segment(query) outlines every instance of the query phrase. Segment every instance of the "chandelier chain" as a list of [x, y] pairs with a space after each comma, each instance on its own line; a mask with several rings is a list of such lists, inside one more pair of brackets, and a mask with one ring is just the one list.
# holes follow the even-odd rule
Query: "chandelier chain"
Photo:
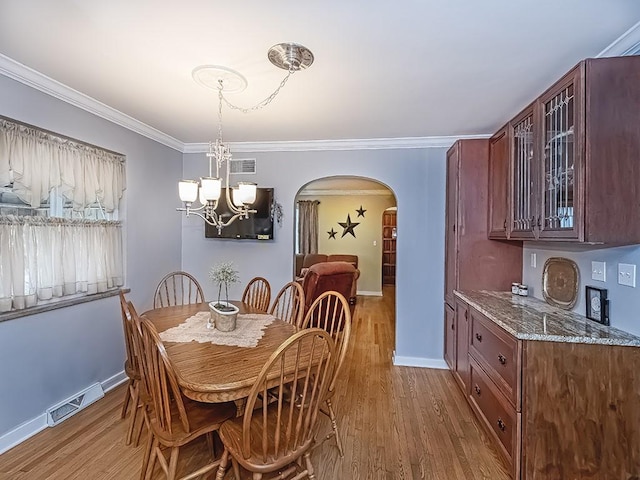
[[[219, 92], [219, 96], [229, 108], [240, 111], [245, 114], [262, 109], [271, 103], [279, 93], [281, 89], [285, 86], [288, 80], [295, 71], [296, 70], [290, 69], [287, 74], [273, 93], [272, 93], [266, 98], [254, 106], [246, 108], [234, 105], [225, 98], [222, 91], [222, 86], [220, 87]], [[221, 118], [221, 113], [219, 113], [219, 117]]]

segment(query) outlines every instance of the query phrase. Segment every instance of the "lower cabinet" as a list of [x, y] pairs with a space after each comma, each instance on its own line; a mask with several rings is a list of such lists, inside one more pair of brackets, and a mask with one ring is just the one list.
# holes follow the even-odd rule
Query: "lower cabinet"
[[[474, 412], [512, 473], [514, 480], [556, 480], [581, 479], [615, 480], [640, 478], [640, 377], [637, 373], [640, 363], [640, 347], [599, 344], [553, 342], [542, 340], [519, 340], [463, 301], [457, 299], [455, 320], [458, 335], [466, 325], [466, 334], [456, 337], [457, 361], [454, 377], [462, 388]], [[466, 364], [460, 358], [461, 352], [467, 352]], [[466, 347], [460, 344], [465, 338], [469, 341]], [[460, 321], [467, 318], [468, 325]]]

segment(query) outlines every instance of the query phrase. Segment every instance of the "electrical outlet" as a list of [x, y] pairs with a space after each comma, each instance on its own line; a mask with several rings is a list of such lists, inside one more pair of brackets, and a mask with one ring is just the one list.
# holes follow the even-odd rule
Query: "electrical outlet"
[[592, 280], [606, 282], [606, 262], [601, 262], [591, 261], [591, 276]]
[[632, 264], [618, 264], [618, 283], [622, 285], [630, 286], [635, 288], [636, 284], [636, 265]]

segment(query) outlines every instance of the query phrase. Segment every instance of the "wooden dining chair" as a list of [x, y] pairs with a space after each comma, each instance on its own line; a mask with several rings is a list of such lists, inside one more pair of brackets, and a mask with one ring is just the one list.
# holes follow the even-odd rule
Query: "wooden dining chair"
[[263, 312], [267, 312], [270, 303], [271, 293], [270, 283], [264, 277], [254, 277], [247, 285], [242, 296], [242, 302], [247, 304], [256, 309]]
[[[243, 417], [228, 420], [220, 427], [219, 434], [224, 446], [224, 450], [215, 480], [223, 480], [230, 456], [236, 478], [240, 480], [239, 465], [251, 472], [253, 480], [260, 480], [263, 475], [276, 471], [280, 473], [276, 478], [285, 479], [298, 472], [295, 478], [315, 478], [313, 466], [310, 459], [311, 448], [316, 434], [318, 411], [328, 391], [335, 365], [335, 345], [329, 334], [321, 329], [308, 329], [297, 333], [283, 342], [267, 361], [258, 376], [248, 396]], [[273, 399], [270, 403], [261, 401], [268, 396]]]
[[286, 284], [277, 295], [268, 313], [282, 320], [292, 324], [299, 328], [301, 326], [304, 316], [305, 299], [304, 298], [304, 291], [300, 283], [294, 281]]
[[328, 394], [320, 411], [330, 417], [332, 431], [324, 440], [335, 436], [338, 449], [341, 457], [344, 457], [343, 446], [339, 432], [332, 399], [335, 395], [336, 380], [344, 362], [348, 347], [351, 333], [351, 313], [348, 302], [342, 294], [334, 291], [328, 291], [320, 295], [313, 303], [309, 309], [302, 324], [302, 328], [318, 327], [328, 332], [336, 344], [336, 366], [333, 377], [330, 383]]
[[168, 306], [200, 303], [204, 301], [204, 297], [202, 288], [197, 280], [189, 273], [182, 271], [177, 271], [168, 274], [160, 281], [155, 291], [153, 309]]
[[139, 360], [135, 343], [135, 338], [136, 332], [131, 310], [132, 304], [126, 300], [124, 293], [120, 290], [119, 295], [124, 335], [126, 356], [124, 370], [128, 378], [128, 383], [122, 408], [121, 415], [122, 420], [126, 417], [129, 406], [131, 406], [131, 413], [127, 430], [125, 444], [130, 445], [137, 420], [142, 426], [142, 418], [138, 415], [140, 384], [140, 371]]
[[[178, 478], [183, 480], [195, 478], [215, 469], [221, 463], [214, 458], [212, 432], [217, 431], [222, 422], [236, 415], [236, 405], [232, 402], [211, 404], [192, 401], [183, 396], [180, 390], [174, 370], [161, 340], [153, 324], [143, 316], [138, 321], [141, 332], [141, 378], [148, 392], [150, 405], [145, 410], [145, 419], [148, 424], [150, 432], [143, 460], [144, 479], [151, 480], [157, 460], [168, 480], [176, 480], [180, 447], [205, 435], [211, 447], [212, 460], [205, 465]], [[163, 449], [170, 450], [169, 458], [165, 457]]]

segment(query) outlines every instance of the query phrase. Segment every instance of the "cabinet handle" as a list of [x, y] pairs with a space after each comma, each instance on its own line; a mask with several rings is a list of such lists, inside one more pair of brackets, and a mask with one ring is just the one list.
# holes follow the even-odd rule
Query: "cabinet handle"
[[540, 228], [541, 226], [541, 216], [538, 216], [537, 219], [537, 227]]
[[501, 354], [498, 354], [498, 358], [499, 362], [503, 365], [505, 365], [507, 360], [505, 356]]
[[453, 322], [451, 325], [451, 329], [454, 330], [455, 330], [455, 325]]
[[507, 225], [507, 220], [505, 219], [503, 225], [503, 227], [506, 231]]
[[466, 309], [464, 313], [465, 320], [468, 319], [468, 312]]
[[477, 334], [476, 332], [475, 337], [480, 343], [482, 340], [482, 335], [478, 333]]
[[474, 388], [475, 391], [477, 395], [480, 395], [481, 394], [481, 390], [479, 386], [476, 384]]
[[498, 428], [502, 431], [504, 432], [506, 428], [506, 424], [504, 422], [500, 417], [497, 422]]

